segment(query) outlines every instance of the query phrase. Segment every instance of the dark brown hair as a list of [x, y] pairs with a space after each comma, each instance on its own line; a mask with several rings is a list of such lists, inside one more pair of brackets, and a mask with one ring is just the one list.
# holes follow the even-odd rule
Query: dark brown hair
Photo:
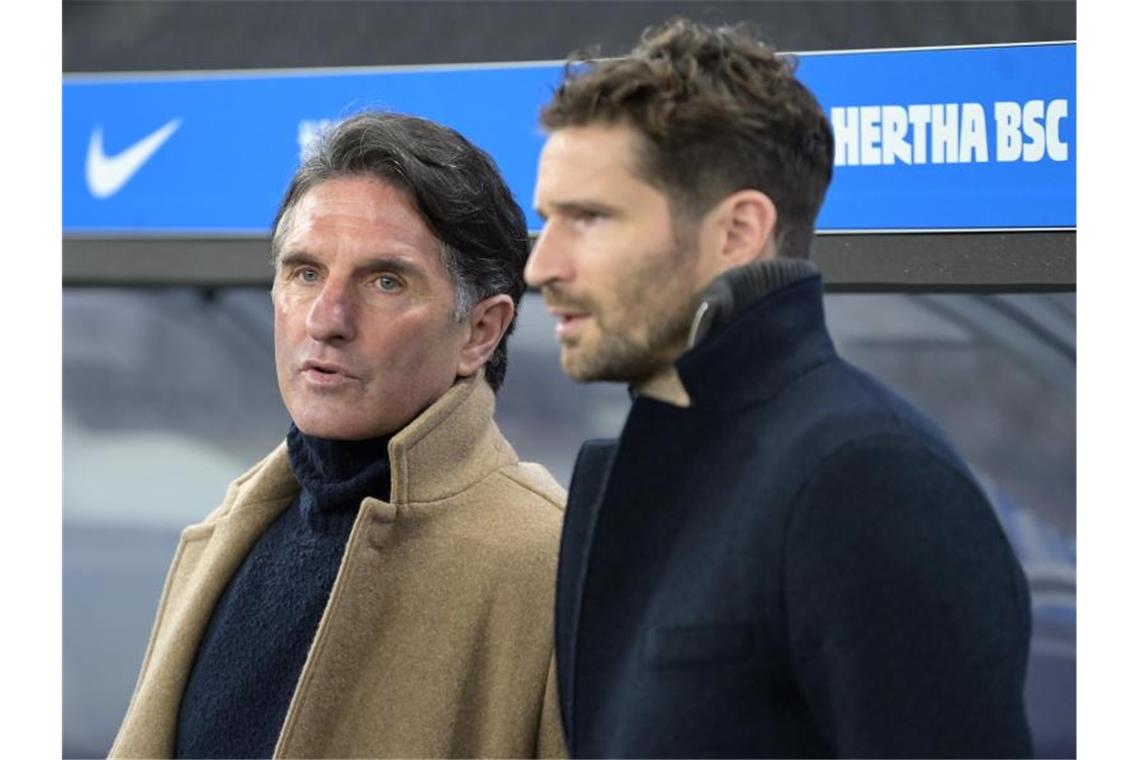
[[579, 55], [568, 63], [564, 81], [541, 113], [541, 124], [548, 130], [593, 124], [629, 124], [645, 138], [644, 152], [637, 158], [641, 176], [668, 195], [674, 212], [686, 221], [694, 221], [727, 195], [749, 187], [769, 195], [778, 211], [776, 240], [780, 256], [808, 257], [816, 218], [831, 179], [834, 143], [831, 129], [817, 100], [794, 76], [795, 60], [775, 55], [774, 50], [752, 37], [743, 25], [713, 29], [681, 18], [645, 30], [641, 42], [627, 57], [601, 60]]

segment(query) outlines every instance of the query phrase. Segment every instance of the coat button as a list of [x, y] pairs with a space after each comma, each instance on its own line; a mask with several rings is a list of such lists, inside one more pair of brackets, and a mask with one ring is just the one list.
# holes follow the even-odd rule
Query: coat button
[[371, 521], [365, 532], [367, 542], [374, 550], [382, 552], [391, 540], [397, 515], [397, 509], [395, 505], [369, 497], [362, 501], [362, 507], [371, 511]]
[[363, 507], [371, 509], [373, 521], [382, 524], [390, 524], [396, 521], [397, 513], [397, 509], [395, 505], [372, 497], [368, 497], [363, 500]]

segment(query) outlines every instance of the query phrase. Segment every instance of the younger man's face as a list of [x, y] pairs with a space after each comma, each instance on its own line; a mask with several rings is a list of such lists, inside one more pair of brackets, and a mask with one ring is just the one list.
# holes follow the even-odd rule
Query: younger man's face
[[557, 129], [548, 140], [540, 156], [534, 206], [546, 222], [530, 256], [524, 275], [529, 285], [540, 289], [550, 311], [559, 319], [556, 329], [564, 372], [577, 381], [607, 380], [640, 383], [667, 369], [684, 350], [697, 296], [709, 277], [702, 271], [699, 230], [678, 239], [667, 196], [633, 172], [642, 136], [626, 125], [592, 125]]

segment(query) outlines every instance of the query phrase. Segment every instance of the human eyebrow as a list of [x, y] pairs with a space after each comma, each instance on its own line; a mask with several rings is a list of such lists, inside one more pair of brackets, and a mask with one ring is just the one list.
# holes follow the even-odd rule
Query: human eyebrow
[[278, 267], [282, 269], [291, 268], [302, 266], [320, 267], [320, 263], [316, 257], [304, 251], [292, 251], [282, 254], [278, 260]]
[[566, 201], [553, 202], [549, 204], [552, 209], [561, 213], [572, 216], [586, 214], [605, 216], [617, 216], [620, 212], [619, 208], [603, 202], [590, 200], [570, 200]]
[[[406, 278], [422, 274], [421, 268], [415, 264], [399, 257], [391, 256], [377, 256], [358, 262], [354, 267], [354, 271], [359, 274], [372, 274], [380, 272], [390, 272]], [[302, 250], [283, 253], [278, 261], [278, 266], [283, 269], [288, 269], [309, 266], [316, 268], [324, 267], [322, 263], [316, 256]]]
[[378, 256], [359, 262], [355, 267], [356, 272], [364, 274], [373, 274], [381, 272], [389, 272], [407, 278], [423, 275], [421, 267], [402, 258], [391, 256]]

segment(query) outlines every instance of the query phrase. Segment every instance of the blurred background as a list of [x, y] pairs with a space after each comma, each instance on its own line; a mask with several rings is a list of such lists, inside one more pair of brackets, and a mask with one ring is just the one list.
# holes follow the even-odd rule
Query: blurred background
[[[63, 603], [64, 757], [105, 757], [131, 694], [163, 581], [182, 527], [198, 520], [218, 504], [228, 483], [280, 442], [288, 425], [274, 375], [267, 239], [256, 233], [239, 236], [76, 234], [65, 232], [63, 317], [64, 575]], [[815, 253], [828, 281], [827, 320], [842, 354], [896, 387], [941, 423], [984, 482], [1031, 582], [1035, 627], [1027, 697], [1038, 757], [1075, 757], [1076, 510], [1075, 505], [1075, 233], [1067, 231], [824, 236]], [[597, 46], [602, 55], [627, 51], [645, 26], [679, 13], [706, 22], [756, 21], [779, 50], [811, 51], [1076, 40], [1074, 2], [730, 2], [726, 3], [316, 2], [63, 2], [63, 78], [96, 72], [198, 71], [560, 60], [571, 50]], [[537, 295], [527, 294], [510, 347], [510, 368], [498, 401], [498, 422], [524, 459], [543, 462], [565, 486], [582, 439], [618, 434], [630, 401], [620, 385], [574, 385], [560, 373], [552, 323]]]

